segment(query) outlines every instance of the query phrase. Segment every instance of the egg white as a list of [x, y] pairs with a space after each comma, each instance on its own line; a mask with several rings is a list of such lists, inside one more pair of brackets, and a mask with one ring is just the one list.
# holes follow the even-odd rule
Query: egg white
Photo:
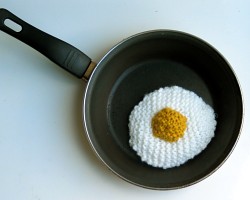
[[[214, 110], [193, 92], [177, 86], [161, 88], [151, 93], [147, 94], [139, 104], [134, 107], [129, 117], [129, 131], [130, 137], [129, 142], [130, 146], [134, 149], [141, 158], [142, 161], [154, 167], [157, 167], [165, 169], [179, 166], [203, 151], [214, 136], [214, 132], [216, 127], [216, 123]], [[154, 115], [161, 110], [167, 107], [171, 108], [179, 112], [187, 118], [187, 127], [185, 131], [184, 136], [177, 141], [171, 143], [156, 137], [153, 134], [151, 125], [151, 121]]]

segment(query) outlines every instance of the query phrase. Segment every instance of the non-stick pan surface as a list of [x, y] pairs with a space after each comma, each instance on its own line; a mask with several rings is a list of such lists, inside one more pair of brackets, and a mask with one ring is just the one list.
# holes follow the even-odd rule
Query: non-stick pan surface
[[[129, 182], [143, 187], [155, 189], [172, 189], [184, 187], [195, 183], [205, 178], [222, 165], [233, 149], [239, 136], [243, 114], [242, 98], [238, 82], [230, 66], [218, 51], [202, 40], [182, 32], [166, 30], [158, 30], [143, 33], [133, 36], [120, 43], [108, 52], [95, 68], [88, 82], [83, 102], [83, 121], [89, 142], [100, 159], [115, 173]], [[152, 167], [142, 162], [129, 145], [128, 117], [134, 106], [148, 93], [160, 88], [175, 85], [179, 86], [192, 91], [203, 98], [203, 100], [215, 109], [217, 124], [215, 136], [204, 151], [181, 166], [165, 170]], [[90, 58], [74, 47], [37, 29], [23, 21], [5, 9], [0, 9], [0, 29], [34, 48], [77, 77], [89, 77], [93, 67], [93, 63]], [[17, 33], [3, 23], [7, 18], [21, 26], [22, 30]]]
[[[170, 189], [182, 187], [192, 184], [201, 180], [208, 176], [220, 166], [228, 156], [236, 142], [239, 134], [242, 118], [242, 102], [240, 89], [238, 83], [232, 70], [227, 62], [216, 50], [205, 42], [193, 36], [181, 32], [165, 30], [158, 30], [144, 33], [134, 36], [122, 42], [111, 50], [101, 61], [94, 72], [88, 84], [84, 102], [84, 109], [83, 113], [88, 137], [92, 146], [103, 162], [113, 171], [121, 177], [132, 183], [145, 187], [157, 189]], [[217, 118], [217, 125], [215, 136], [205, 150], [193, 159], [181, 166], [165, 170], [152, 167], [142, 162], [129, 145], [128, 117], [133, 108], [138, 102], [142, 100], [144, 95], [161, 87], [177, 85], [194, 92], [203, 98], [203, 100], [214, 108]]]

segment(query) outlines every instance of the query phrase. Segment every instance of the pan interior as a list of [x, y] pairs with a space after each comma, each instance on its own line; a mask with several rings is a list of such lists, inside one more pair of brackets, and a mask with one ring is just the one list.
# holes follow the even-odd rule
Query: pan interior
[[[242, 102], [240, 90], [234, 74], [228, 64], [218, 52], [209, 45], [198, 39], [189, 35], [183, 33], [168, 31], [156, 31], [142, 34], [131, 38], [120, 44], [107, 54], [104, 59], [100, 62], [89, 83], [85, 99], [85, 115], [86, 127], [90, 141], [96, 152], [105, 164], [117, 174], [123, 178], [131, 182], [144, 187], [162, 189], [169, 189], [187, 186], [201, 180], [212, 172], [221, 165], [231, 151], [238, 137], [242, 119]], [[217, 115], [217, 125], [215, 136], [205, 150], [193, 159], [181, 166], [165, 170], [152, 167], [142, 162], [129, 145], [129, 141], [128, 118], [134, 106], [140, 102], [146, 94], [162, 87], [176, 85], [195, 92], [197, 95], [201, 96], [206, 103], [212, 106]]]

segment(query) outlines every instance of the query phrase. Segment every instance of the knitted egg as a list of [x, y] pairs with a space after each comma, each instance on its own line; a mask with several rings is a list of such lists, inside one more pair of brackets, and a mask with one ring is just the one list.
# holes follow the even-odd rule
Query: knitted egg
[[199, 96], [192, 92], [177, 86], [161, 88], [151, 93], [147, 94], [139, 104], [134, 107], [129, 117], [129, 131], [130, 137], [129, 142], [130, 146], [134, 149], [141, 158], [142, 161], [154, 167], [157, 167], [165, 169], [179, 166], [195, 156], [204, 150], [213, 137], [216, 126], [215, 114], [213, 109], [207, 104]]

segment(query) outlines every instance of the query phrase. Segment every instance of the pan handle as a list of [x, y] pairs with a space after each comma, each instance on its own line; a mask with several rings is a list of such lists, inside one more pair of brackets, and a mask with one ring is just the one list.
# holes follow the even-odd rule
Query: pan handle
[[[71, 45], [40, 30], [36, 28], [25, 22], [7, 10], [0, 7], [0, 30], [12, 36], [30, 46], [38, 51], [55, 63], [75, 76], [79, 78], [83, 78], [85, 73], [89, 73], [89, 66], [93, 69], [93, 64], [90, 58], [79, 50]], [[6, 24], [7, 20], [21, 29], [18, 30]]]

